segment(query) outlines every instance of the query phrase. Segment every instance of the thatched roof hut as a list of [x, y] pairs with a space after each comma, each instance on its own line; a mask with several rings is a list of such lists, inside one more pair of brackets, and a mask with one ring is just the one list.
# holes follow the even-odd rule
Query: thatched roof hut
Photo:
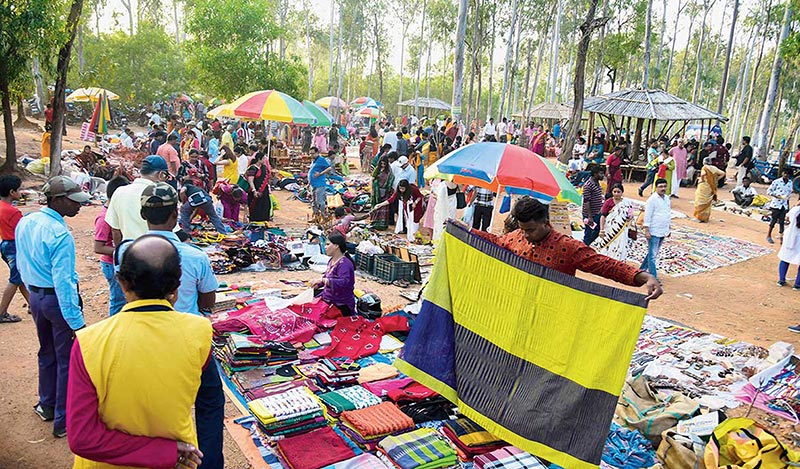
[[604, 95], [585, 98], [584, 111], [608, 115], [648, 119], [656, 121], [682, 121], [715, 119], [724, 122], [729, 119], [703, 107], [689, 102], [662, 90], [654, 89], [649, 90], [629, 89], [614, 92]]
[[[533, 106], [527, 116], [529, 118], [563, 120], [567, 120], [571, 117], [572, 109], [571, 107], [560, 103], [548, 103], [546, 102]], [[524, 111], [520, 111], [512, 115], [515, 117], [524, 117]]]
[[451, 109], [451, 105], [439, 99], [435, 98], [425, 98], [421, 97], [416, 99], [411, 99], [398, 103], [398, 105], [403, 106], [416, 107], [420, 108], [435, 109], [445, 110], [449, 111]]

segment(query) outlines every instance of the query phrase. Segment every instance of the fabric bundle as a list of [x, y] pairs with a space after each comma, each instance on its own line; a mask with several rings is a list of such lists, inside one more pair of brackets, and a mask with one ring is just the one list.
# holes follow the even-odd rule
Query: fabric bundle
[[350, 411], [364, 408], [380, 404], [382, 400], [361, 386], [352, 386], [321, 394], [318, 396], [333, 414], [337, 415], [345, 411]]
[[422, 428], [396, 436], [389, 436], [380, 441], [378, 445], [380, 452], [396, 466], [401, 469], [426, 469], [445, 468], [457, 464], [457, 456], [455, 451], [442, 436], [432, 429], [426, 428]]
[[277, 445], [277, 451], [289, 469], [317, 469], [352, 458], [355, 454], [342, 438], [329, 427], [325, 426], [306, 433], [293, 436], [280, 440]]
[[[234, 372], [231, 377], [231, 381], [236, 385], [238, 390], [242, 395], [254, 389], [269, 385], [292, 381], [293, 377], [288, 377], [267, 373], [267, 367], [259, 367], [244, 371]], [[222, 366], [227, 369], [224, 363]]]
[[474, 469], [546, 469], [546, 467], [536, 458], [530, 454], [520, 449], [513, 446], [508, 446], [482, 455], [475, 458], [474, 463]]
[[618, 469], [635, 469], [648, 468], [656, 464], [657, 461], [656, 454], [650, 442], [642, 434], [635, 430], [630, 430], [612, 422], [611, 428], [603, 451], [602, 461]]
[[317, 331], [317, 325], [310, 319], [303, 317], [288, 309], [281, 309], [273, 311], [262, 302], [258, 302], [241, 309], [212, 315], [211, 320], [215, 335], [223, 335], [233, 332], [248, 332], [266, 341], [283, 341], [304, 343], [311, 339]]
[[401, 389], [414, 382], [412, 378], [398, 378], [396, 379], [390, 379], [367, 383], [364, 383], [363, 386], [378, 397], [387, 397], [390, 391]]
[[379, 441], [386, 436], [409, 430], [414, 428], [414, 421], [402, 412], [394, 403], [384, 402], [378, 405], [356, 410], [343, 412], [340, 417], [341, 429], [360, 446], [372, 451]]
[[288, 342], [277, 342], [264, 340], [257, 336], [232, 333], [226, 338], [224, 347], [216, 349], [215, 353], [221, 364], [229, 374], [235, 371], [240, 371], [257, 366], [281, 364], [297, 359], [297, 350]]
[[265, 433], [271, 436], [288, 436], [324, 426], [326, 422], [322, 405], [316, 397], [307, 387], [288, 389], [284, 392], [260, 398], [247, 404], [251, 411], [258, 420], [261, 427]]
[[318, 362], [297, 366], [296, 368], [300, 373], [309, 378], [316, 379], [325, 386], [340, 386], [357, 384], [359, 370], [357, 366], [352, 368], [344, 366], [329, 359], [323, 359]]
[[250, 390], [243, 394], [247, 401], [253, 401], [265, 397], [279, 394], [291, 389], [307, 387], [313, 393], [321, 392], [314, 381], [309, 379], [303, 379], [301, 380], [293, 380], [277, 384], [270, 384], [250, 389]]
[[377, 457], [369, 453], [365, 453], [355, 457], [332, 465], [326, 466], [322, 469], [390, 469]]
[[506, 444], [470, 420], [465, 418], [461, 418], [456, 420], [450, 420], [445, 422], [442, 429], [443, 434], [454, 444], [464, 460], [470, 460], [479, 455], [501, 448]]
[[435, 391], [457, 405], [461, 413], [497, 437], [546, 460], [568, 469], [592, 469], [599, 465], [608, 431], [646, 310], [647, 300], [640, 294], [594, 283], [552, 270], [518, 256], [449, 222], [437, 249], [437, 256], [417, 319], [399, 359], [394, 365], [407, 376]]

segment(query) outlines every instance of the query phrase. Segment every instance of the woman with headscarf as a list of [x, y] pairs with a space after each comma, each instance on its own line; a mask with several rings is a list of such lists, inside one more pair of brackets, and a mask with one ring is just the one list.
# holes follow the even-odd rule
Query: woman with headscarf
[[694, 217], [701, 222], [707, 222], [710, 218], [712, 203], [717, 200], [717, 184], [720, 178], [725, 178], [725, 172], [712, 165], [710, 158], [705, 158], [703, 166], [701, 170], [695, 195], [694, 206]]
[[320, 154], [327, 154], [328, 150], [328, 136], [324, 129], [320, 127], [317, 129], [312, 142], [312, 146], [316, 147]]
[[[371, 206], [375, 207], [389, 198], [392, 193], [394, 178], [392, 170], [386, 158], [381, 158], [372, 174]], [[379, 222], [388, 226], [390, 213], [387, 205], [373, 212], [372, 217], [373, 222]]]
[[269, 181], [271, 174], [271, 169], [266, 161], [262, 152], [257, 152], [254, 156], [245, 174], [249, 186], [248, 197], [250, 218], [250, 222], [265, 222], [271, 219], [272, 202], [270, 196], [269, 185]]

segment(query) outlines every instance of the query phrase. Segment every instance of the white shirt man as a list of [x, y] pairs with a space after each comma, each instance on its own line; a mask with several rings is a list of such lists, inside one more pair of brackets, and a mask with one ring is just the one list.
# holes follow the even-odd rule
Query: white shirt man
[[660, 249], [664, 239], [670, 234], [670, 223], [671, 209], [670, 196], [666, 194], [667, 186], [667, 182], [661, 178], [656, 181], [656, 191], [648, 199], [645, 205], [645, 213], [643, 225], [644, 229], [644, 234], [648, 242], [648, 252], [641, 264], [640, 269], [648, 272], [652, 275], [657, 277], [656, 263]]
[[493, 118], [490, 118], [488, 122], [486, 124], [483, 130], [484, 136], [485, 138], [492, 137], [496, 137], [497, 131]]
[[417, 175], [414, 167], [410, 165], [406, 156], [401, 156], [398, 160], [391, 164], [391, 168], [394, 178], [393, 188], [396, 189], [401, 180], [406, 180], [410, 183], [415, 184]]
[[383, 141], [383, 144], [387, 144], [391, 145], [391, 151], [397, 151], [397, 144], [398, 140], [396, 131], [392, 131], [391, 129], [387, 127], [388, 130], [385, 133]]
[[501, 137], [505, 136], [507, 134], [508, 130], [508, 126], [506, 122], [500, 121], [497, 125], [497, 134]]

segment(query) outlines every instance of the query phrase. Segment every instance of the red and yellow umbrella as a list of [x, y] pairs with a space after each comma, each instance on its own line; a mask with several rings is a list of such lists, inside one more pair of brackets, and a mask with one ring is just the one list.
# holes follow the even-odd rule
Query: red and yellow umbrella
[[376, 107], [376, 108], [381, 106], [377, 101], [372, 98], [363, 96], [365, 97], [359, 97], [355, 99], [350, 104], [355, 107], [369, 106]]
[[265, 120], [301, 124], [314, 124], [317, 120], [302, 104], [290, 96], [274, 90], [264, 90], [250, 93], [226, 105], [227, 112], [220, 114], [235, 117], [257, 120]]
[[316, 104], [326, 109], [332, 108], [346, 109], [348, 106], [346, 102], [341, 99], [337, 97], [331, 96], [327, 96], [329, 97], [324, 97], [316, 100], [315, 104]]
[[102, 93], [97, 102], [91, 119], [89, 128], [98, 135], [105, 135], [108, 131], [108, 124], [110, 120], [110, 115], [109, 100], [106, 93]]

